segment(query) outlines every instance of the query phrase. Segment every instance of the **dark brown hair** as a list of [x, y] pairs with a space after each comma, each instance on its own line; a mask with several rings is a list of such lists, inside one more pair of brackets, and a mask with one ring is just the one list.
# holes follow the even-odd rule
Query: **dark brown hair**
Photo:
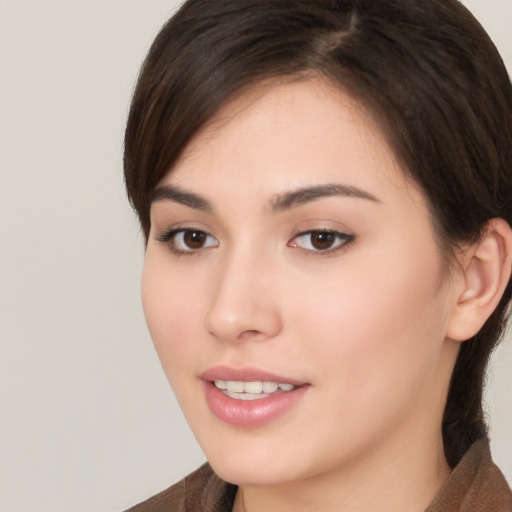
[[[356, 98], [376, 120], [410, 177], [421, 187], [428, 201], [441, 248], [446, 255], [459, 243], [477, 240], [488, 220], [499, 216], [512, 225], [512, 88], [505, 67], [493, 43], [473, 16], [456, 0], [188, 0], [166, 24], [156, 38], [143, 65], [132, 100], [126, 131], [124, 160], [127, 194], [139, 217], [146, 240], [150, 229], [149, 205], [156, 186], [173, 167], [186, 145], [214, 114], [240, 91], [269, 79], [302, 79], [321, 75]], [[474, 440], [487, 436], [482, 409], [482, 390], [488, 358], [503, 332], [507, 307], [512, 294], [510, 281], [499, 305], [478, 334], [462, 344], [452, 379], [442, 424], [446, 458], [453, 467]]]

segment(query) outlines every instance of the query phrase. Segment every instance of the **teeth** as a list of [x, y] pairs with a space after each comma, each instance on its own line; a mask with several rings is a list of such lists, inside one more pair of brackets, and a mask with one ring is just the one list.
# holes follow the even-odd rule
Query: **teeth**
[[227, 388], [227, 382], [223, 380], [215, 380], [214, 383], [216, 387], [222, 390], [226, 390]]
[[243, 386], [243, 390], [245, 393], [258, 394], [262, 393], [263, 389], [263, 383], [261, 382], [245, 382]]
[[262, 386], [264, 394], [265, 393], [272, 393], [278, 390], [279, 384], [275, 382], [263, 382]]
[[268, 394], [258, 393], [259, 394], [247, 393], [232, 393], [226, 390], [225, 394], [229, 397], [234, 399], [245, 400], [243, 401], [253, 400], [257, 400], [269, 396]]
[[227, 381], [227, 390], [230, 392], [240, 393], [244, 392], [244, 382], [238, 381]]
[[[248, 395], [257, 395], [274, 393], [279, 389], [286, 392], [291, 391], [296, 387], [294, 385], [287, 383], [280, 383], [268, 381], [254, 381], [250, 382], [236, 381], [215, 380], [214, 383], [218, 389], [227, 391], [229, 397], [232, 393], [239, 394], [244, 393]], [[252, 399], [247, 396], [243, 399]]]

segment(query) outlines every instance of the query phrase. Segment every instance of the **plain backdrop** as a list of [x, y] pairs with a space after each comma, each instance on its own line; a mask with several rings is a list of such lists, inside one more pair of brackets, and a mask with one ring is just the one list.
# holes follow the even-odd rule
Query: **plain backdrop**
[[[170, 485], [199, 465], [204, 459], [178, 409], [158, 361], [145, 325], [140, 304], [139, 284], [143, 250], [136, 220], [125, 199], [121, 166], [123, 130], [132, 88], [141, 62], [155, 34], [179, 2], [155, 0], [0, 1], [0, 282], [0, 512], [118, 512]], [[488, 407], [492, 428], [492, 446], [496, 460], [512, 482], [512, 342], [498, 350], [488, 391]], [[492, 36], [512, 70], [512, 0], [469, 0], [465, 1]]]

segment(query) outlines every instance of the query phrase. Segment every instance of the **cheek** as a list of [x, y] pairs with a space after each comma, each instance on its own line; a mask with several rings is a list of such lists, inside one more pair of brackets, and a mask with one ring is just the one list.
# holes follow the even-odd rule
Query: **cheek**
[[[394, 397], [406, 394], [413, 396], [434, 373], [438, 364], [444, 341], [444, 293], [438, 293], [436, 277], [439, 273], [439, 261], [436, 253], [410, 259], [406, 253], [398, 261], [395, 254], [394, 261], [386, 261], [385, 253], [378, 259], [358, 260], [356, 268], [352, 269], [347, 258], [346, 269], [340, 272], [336, 279], [328, 279], [311, 294], [304, 295], [295, 302], [296, 311], [293, 315], [299, 322], [297, 330], [305, 340], [311, 340], [308, 346], [308, 359], [319, 361], [324, 375], [332, 376], [335, 387], [344, 391], [343, 396], [357, 397], [363, 408], [372, 409], [371, 404], [379, 403], [392, 393]], [[426, 281], [425, 274], [433, 277]]]
[[198, 352], [196, 347], [200, 338], [191, 331], [202, 325], [201, 306], [198, 299], [201, 295], [198, 284], [193, 279], [189, 280], [181, 274], [172, 270], [169, 265], [148, 253], [144, 263], [141, 288], [144, 313], [151, 336], [163, 367], [172, 387], [180, 374], [192, 372], [190, 367]]

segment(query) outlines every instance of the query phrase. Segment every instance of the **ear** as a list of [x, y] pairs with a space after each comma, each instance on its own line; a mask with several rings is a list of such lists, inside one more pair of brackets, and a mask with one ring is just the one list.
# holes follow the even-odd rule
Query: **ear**
[[460, 268], [461, 286], [457, 287], [456, 303], [449, 321], [447, 332], [447, 337], [455, 341], [463, 341], [469, 339], [477, 334], [498, 304], [510, 279], [512, 271], [512, 230], [506, 221], [502, 219], [492, 219], [487, 224], [482, 237], [479, 241], [465, 249], [460, 259]]

